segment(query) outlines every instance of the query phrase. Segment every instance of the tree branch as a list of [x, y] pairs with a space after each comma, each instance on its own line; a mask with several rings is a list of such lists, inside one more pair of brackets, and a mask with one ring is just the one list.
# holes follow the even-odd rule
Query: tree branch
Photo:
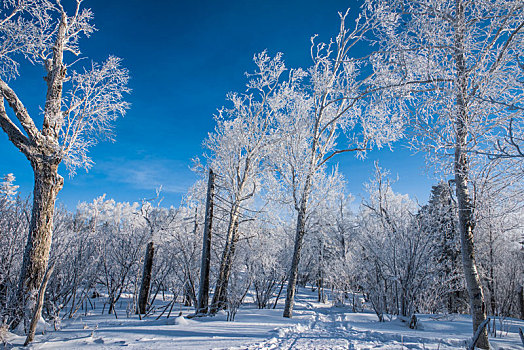
[[367, 151], [371, 150], [367, 148], [353, 148], [351, 149], [338, 150], [333, 152], [319, 164], [319, 167], [326, 163], [327, 161], [333, 157], [338, 154], [349, 152]]
[[27, 155], [30, 142], [26, 136], [22, 132], [11, 120], [8, 116], [4, 106], [4, 98], [0, 95], [0, 125], [1, 127], [7, 135], [10, 141], [22, 152]]
[[41, 136], [41, 135], [33, 120], [29, 115], [26, 108], [13, 90], [0, 78], [0, 91], [14, 112], [28, 136], [30, 141], [34, 144]]

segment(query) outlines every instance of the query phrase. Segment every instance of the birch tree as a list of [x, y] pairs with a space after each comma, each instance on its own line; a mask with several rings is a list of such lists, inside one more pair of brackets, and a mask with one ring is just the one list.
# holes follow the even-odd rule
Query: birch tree
[[[441, 159], [442, 168], [454, 173], [459, 215], [459, 230], [461, 237], [462, 260], [473, 319], [473, 333], [486, 318], [484, 299], [475, 259], [474, 238], [475, 227], [470, 178], [483, 154], [488, 153], [497, 142], [506, 135], [506, 127], [511, 117], [519, 126], [522, 122], [522, 114], [515, 114], [515, 109], [522, 107], [521, 91], [522, 72], [519, 68], [518, 56], [522, 54], [523, 45], [524, 7], [521, 0], [471, 1], [455, 0], [444, 1], [436, 0], [406, 1], [400, 0], [382, 1], [368, 0], [366, 5], [373, 15], [375, 22], [375, 43], [379, 48], [372, 58], [377, 76], [377, 86], [390, 91], [392, 105], [404, 104], [405, 117], [412, 119], [414, 128], [413, 145], [415, 149], [426, 150], [433, 157], [431, 163]], [[482, 348], [489, 348], [486, 330], [477, 344]]]
[[311, 194], [315, 184], [325, 171], [328, 161], [339, 153], [354, 152], [362, 158], [368, 149], [385, 146], [396, 139], [401, 135], [401, 125], [398, 121], [396, 114], [386, 110], [380, 100], [373, 100], [372, 90], [367, 89], [368, 74], [364, 69], [364, 62], [353, 58], [349, 52], [359, 43], [370, 28], [363, 14], [358, 17], [353, 29], [345, 28], [347, 13], [341, 15], [340, 31], [336, 38], [328, 43], [316, 43], [314, 36], [312, 40], [311, 53], [313, 65], [306, 70], [298, 69], [291, 71], [288, 79], [281, 88], [282, 98], [280, 102], [277, 123], [279, 132], [283, 135], [272, 155], [277, 180], [290, 194], [296, 215], [296, 223], [294, 252], [290, 266], [284, 317], [292, 317], [292, 313], [302, 245], [306, 231], [306, 221]]
[[[52, 238], [53, 218], [55, 199], [63, 184], [63, 178], [58, 173], [58, 167], [63, 162], [72, 174], [80, 167], [88, 169], [93, 163], [86, 153], [100, 136], [109, 135], [112, 120], [123, 114], [129, 105], [123, 101], [123, 94], [129, 92], [127, 86], [128, 72], [120, 66], [120, 59], [111, 56], [102, 64], [93, 63], [77, 71], [72, 67], [80, 53], [79, 41], [82, 36], [88, 37], [95, 29], [92, 23], [93, 13], [88, 9], [82, 8], [82, 0], [77, 0], [74, 13], [68, 15], [59, 0], [52, 2], [45, 0], [6, 0], [0, 10], [0, 125], [12, 143], [29, 160], [34, 172], [33, 204], [30, 227], [24, 256], [16, 301], [18, 312], [12, 325], [16, 326], [22, 318], [29, 319], [32, 315], [38, 290], [47, 267]], [[43, 110], [43, 122], [40, 128], [36, 125], [37, 117], [31, 114], [10, 84], [10, 79], [18, 78], [18, 68], [22, 61], [42, 65], [46, 74], [44, 78], [46, 95]], [[7, 113], [5, 101], [13, 113], [14, 119]]]

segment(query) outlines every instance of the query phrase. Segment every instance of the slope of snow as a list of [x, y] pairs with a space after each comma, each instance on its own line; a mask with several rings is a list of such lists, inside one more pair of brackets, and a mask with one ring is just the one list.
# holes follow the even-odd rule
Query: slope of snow
[[[471, 319], [463, 315], [456, 315], [440, 320], [430, 315], [419, 315], [421, 329], [412, 330], [399, 320], [380, 323], [373, 313], [351, 313], [349, 308], [339, 307], [313, 302], [316, 296], [301, 288], [293, 319], [282, 318], [282, 308], [259, 310], [249, 305], [240, 309], [234, 322], [227, 322], [225, 312], [213, 317], [190, 319], [180, 316], [156, 320], [152, 316], [140, 321], [136, 315], [126, 319], [124, 310], [120, 310], [120, 318], [115, 319], [114, 315], [100, 315], [98, 310], [91, 310], [88, 316], [62, 322], [61, 331], [49, 331], [44, 335], [38, 334], [30, 349], [119, 349], [123, 347], [131, 349], [189, 349], [193, 350], [210, 349], [248, 349], [252, 350], [267, 349], [444, 349], [464, 348], [464, 343], [471, 335]], [[518, 333], [518, 327], [524, 327], [524, 322], [517, 320], [507, 320], [508, 331], [502, 338], [490, 339], [495, 349], [522, 349]], [[10, 334], [8, 348], [21, 348], [25, 338]], [[188, 315], [192, 310], [185, 309], [182, 313]]]

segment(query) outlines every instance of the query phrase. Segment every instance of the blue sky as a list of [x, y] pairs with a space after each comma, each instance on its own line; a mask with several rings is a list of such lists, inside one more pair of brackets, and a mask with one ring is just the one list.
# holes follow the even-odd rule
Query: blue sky
[[[117, 121], [115, 126], [116, 142], [101, 142], [89, 152], [96, 164], [88, 173], [80, 169], [71, 179], [64, 168], [59, 169], [66, 181], [58, 199], [72, 210], [80, 201], [91, 201], [94, 197], [104, 194], [119, 201], [135, 201], [153, 196], [157, 187], [163, 185], [164, 205], [177, 205], [181, 197], [197, 177], [189, 170], [192, 158], [202, 154], [202, 141], [214, 127], [213, 113], [224, 104], [227, 91], [242, 91], [245, 83], [244, 73], [253, 69], [252, 56], [266, 48], [270, 54], [283, 51], [287, 67], [307, 67], [310, 62], [309, 51], [311, 34], [320, 34], [320, 39], [327, 40], [338, 32], [338, 12], [351, 7], [353, 15], [358, 12], [359, 2], [334, 0], [314, 1], [305, 0], [221, 1], [87, 0], [83, 3], [94, 11], [97, 30], [90, 38], [81, 41], [82, 54], [95, 61], [101, 61], [111, 54], [123, 58], [124, 65], [130, 70], [132, 94], [127, 99], [133, 105], [125, 117]], [[395, 151], [384, 150], [371, 152], [367, 160], [356, 160], [350, 155], [342, 155], [334, 160], [348, 180], [348, 191], [358, 196], [362, 191], [362, 185], [372, 174], [374, 160], [379, 159], [381, 166], [390, 170], [393, 176], [400, 177], [393, 189], [414, 196], [421, 202], [426, 201], [432, 184], [437, 182], [425, 175], [423, 155], [414, 155], [400, 143], [394, 145]], [[28, 161], [8, 140], [6, 134], [0, 131], [0, 175], [14, 173], [23, 195], [30, 194], [33, 184], [33, 175]], [[23, 64], [20, 77], [11, 84], [33, 115], [37, 115], [45, 96], [43, 68]]]

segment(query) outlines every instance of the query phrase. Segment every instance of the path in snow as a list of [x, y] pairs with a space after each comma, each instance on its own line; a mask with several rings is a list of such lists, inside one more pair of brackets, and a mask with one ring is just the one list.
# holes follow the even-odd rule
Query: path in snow
[[[380, 350], [405, 349], [438, 350], [463, 349], [471, 333], [471, 319], [465, 315], [452, 315], [449, 320], [434, 320], [431, 315], [419, 315], [420, 329], [414, 330], [408, 328], [406, 324], [397, 319], [389, 322], [377, 322], [375, 315], [370, 313], [352, 313], [347, 310], [332, 307], [322, 304], [304, 301], [305, 310], [297, 311], [297, 316], [303, 319], [301, 323], [283, 327], [274, 331], [270, 339], [247, 346], [233, 349], [265, 350], [280, 349], [312, 350], [335, 349], [375, 349]], [[514, 349], [522, 349], [518, 337], [518, 328], [523, 326], [522, 321], [515, 320], [508, 323], [508, 332], [501, 338], [489, 338], [493, 349], [507, 350]]]
[[441, 339], [406, 336], [399, 334], [390, 334], [373, 331], [356, 329], [340, 315], [317, 313], [309, 324], [299, 324], [278, 330], [278, 335], [266, 341], [248, 346], [248, 350], [269, 349], [283, 349], [310, 350], [331, 349], [335, 350], [350, 349], [454, 349], [461, 346], [464, 340], [454, 339], [443, 340]]

